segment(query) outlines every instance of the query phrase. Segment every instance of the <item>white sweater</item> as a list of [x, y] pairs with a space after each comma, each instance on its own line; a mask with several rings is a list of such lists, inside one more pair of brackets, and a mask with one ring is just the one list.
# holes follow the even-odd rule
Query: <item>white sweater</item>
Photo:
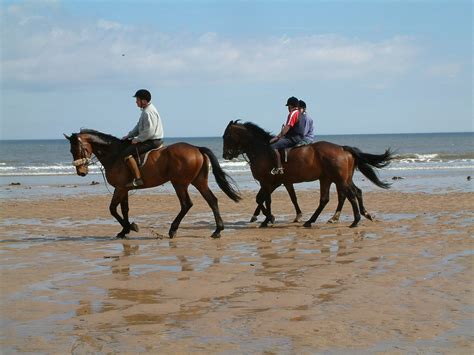
[[143, 109], [140, 117], [138, 122], [134, 128], [128, 133], [128, 138], [135, 138], [141, 142], [149, 140], [158, 139], [162, 139], [164, 135], [163, 130], [161, 119], [159, 114], [157, 110], [151, 102], [148, 106]]

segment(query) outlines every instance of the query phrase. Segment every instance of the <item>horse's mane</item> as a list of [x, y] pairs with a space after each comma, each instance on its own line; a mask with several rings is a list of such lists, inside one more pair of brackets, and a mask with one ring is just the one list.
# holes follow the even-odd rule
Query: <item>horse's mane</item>
[[103, 133], [96, 130], [83, 128], [80, 131], [81, 134], [87, 134], [91, 136], [91, 140], [95, 143], [99, 144], [108, 145], [115, 144], [123, 142], [118, 138], [109, 134]]
[[[251, 122], [243, 122], [245, 123], [241, 123], [252, 135], [253, 137], [259, 141], [259, 143], [263, 143], [267, 145], [269, 144], [270, 139], [274, 137], [274, 135], [255, 124]], [[236, 124], [239, 121], [235, 121]]]

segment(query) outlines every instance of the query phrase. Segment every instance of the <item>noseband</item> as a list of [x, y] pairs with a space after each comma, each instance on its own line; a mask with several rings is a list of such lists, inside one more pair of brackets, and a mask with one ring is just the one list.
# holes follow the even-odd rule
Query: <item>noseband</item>
[[73, 161], [72, 164], [75, 168], [76, 167], [83, 165], [87, 166], [91, 164], [92, 163], [92, 159], [88, 158], [86, 153], [87, 151], [84, 147], [79, 137], [78, 138], [78, 142], [80, 146], [81, 155], [84, 157]]
[[72, 163], [72, 165], [76, 167], [82, 165], [90, 165], [91, 161], [91, 159], [89, 158], [83, 158], [75, 160]]

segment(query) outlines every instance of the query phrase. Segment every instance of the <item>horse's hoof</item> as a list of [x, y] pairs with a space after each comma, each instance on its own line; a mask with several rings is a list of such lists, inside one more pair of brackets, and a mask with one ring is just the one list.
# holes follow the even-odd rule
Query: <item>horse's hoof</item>
[[275, 216], [272, 215], [269, 222], [272, 224], [275, 224]]
[[172, 239], [176, 236], [176, 230], [170, 230], [168, 236], [169, 234], [169, 238]]
[[256, 221], [257, 221], [257, 216], [253, 215], [250, 220], [249, 222], [252, 223]]
[[126, 234], [121, 232], [117, 234], [116, 237], [116, 238], [121, 239], [126, 239]]
[[312, 224], [312, 223], [308, 221], [304, 223], [303, 226], [307, 228], [311, 228]]
[[139, 232], [139, 228], [137, 224], [134, 222], [133, 221], [130, 225], [130, 230], [137, 232]]
[[373, 219], [371, 215], [367, 212], [366, 212], [362, 215], [364, 215], [364, 218], [365, 216], [368, 220], [373, 221]]
[[339, 222], [337, 221], [339, 220], [332, 218], [328, 220], [327, 223], [331, 224], [335, 224]]
[[219, 239], [221, 236], [219, 232], [214, 232], [211, 236], [211, 238], [215, 239]]
[[293, 219], [293, 223], [299, 223], [301, 221], [302, 215], [303, 214], [297, 214], [294, 220]]
[[267, 228], [268, 227], [268, 223], [264, 222], [262, 222], [259, 227], [260, 228]]
[[359, 222], [354, 222], [348, 227], [353, 228], [357, 227], [358, 223]]

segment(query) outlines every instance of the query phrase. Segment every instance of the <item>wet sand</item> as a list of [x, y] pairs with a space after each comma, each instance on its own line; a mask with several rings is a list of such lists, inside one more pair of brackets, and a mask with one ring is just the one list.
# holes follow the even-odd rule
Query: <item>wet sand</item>
[[[245, 192], [243, 201], [237, 205], [219, 193], [220, 208], [226, 227], [220, 240], [210, 239], [214, 226], [212, 214], [200, 195], [192, 194], [194, 206], [183, 221], [175, 239], [166, 238], [169, 225], [180, 207], [175, 195], [131, 196], [131, 220], [138, 223], [141, 230], [123, 241], [112, 238], [121, 229], [108, 213], [109, 195], [3, 202], [0, 210], [1, 270], [1, 353], [33, 352], [38, 353], [189, 353], [351, 353], [473, 353], [473, 238], [474, 232], [473, 193], [422, 194], [389, 191], [371, 192], [364, 194], [367, 209], [377, 217], [374, 222], [363, 219], [356, 229], [347, 228], [352, 219], [350, 204], [346, 204], [339, 224], [326, 224], [336, 205], [335, 194], [321, 217], [310, 230], [292, 222], [294, 214], [286, 192], [274, 194], [273, 202], [276, 224], [266, 230], [247, 222], [254, 209], [254, 192]], [[319, 194], [305, 192], [298, 195], [306, 219], [315, 210]]]

